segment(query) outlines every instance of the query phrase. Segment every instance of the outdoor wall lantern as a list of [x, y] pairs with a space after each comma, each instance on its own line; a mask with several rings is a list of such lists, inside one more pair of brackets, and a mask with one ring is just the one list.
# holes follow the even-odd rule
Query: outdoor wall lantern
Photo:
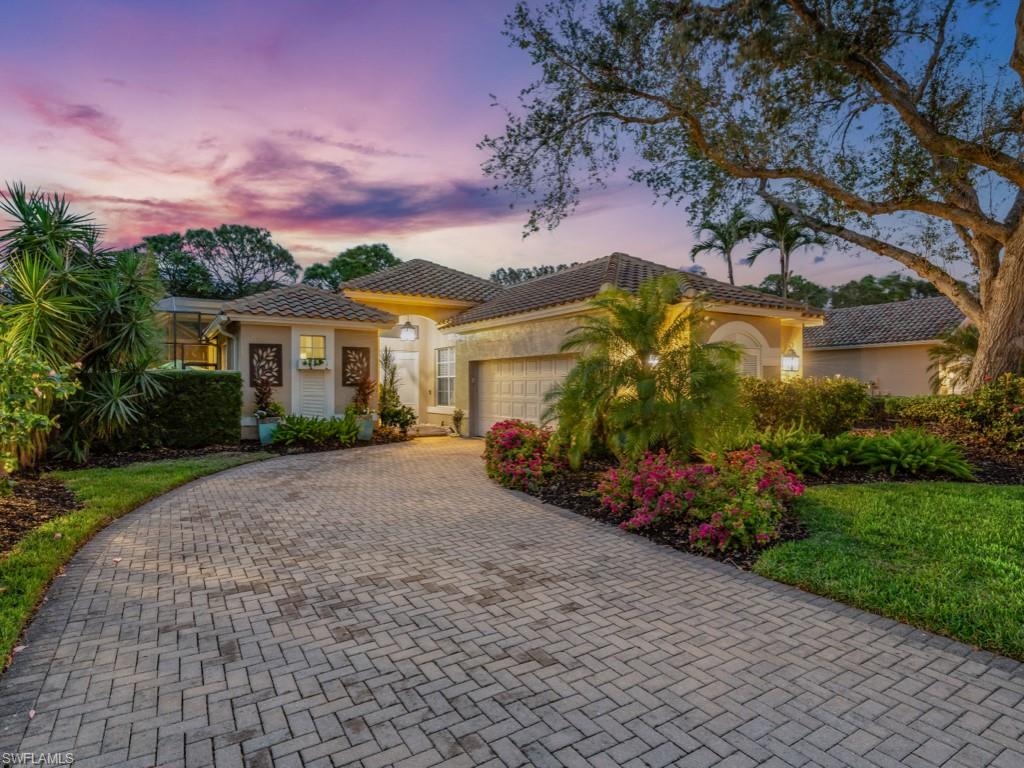
[[781, 367], [784, 372], [797, 372], [800, 368], [800, 360], [799, 356], [791, 346], [783, 353], [781, 360]]
[[660, 355], [654, 353], [650, 353], [647, 357], [646, 361], [648, 366], [653, 368], [657, 366], [660, 362]]
[[415, 341], [418, 337], [418, 328], [409, 321], [408, 320], [400, 327], [400, 340], [405, 341]]

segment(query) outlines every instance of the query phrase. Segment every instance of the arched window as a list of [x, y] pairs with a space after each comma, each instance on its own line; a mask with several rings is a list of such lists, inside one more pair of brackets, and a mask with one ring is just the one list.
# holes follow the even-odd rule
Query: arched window
[[763, 335], [753, 326], [748, 323], [740, 321], [732, 321], [724, 324], [715, 330], [708, 341], [715, 342], [728, 342], [738, 346], [741, 355], [737, 365], [740, 376], [762, 377], [763, 360], [769, 345]]

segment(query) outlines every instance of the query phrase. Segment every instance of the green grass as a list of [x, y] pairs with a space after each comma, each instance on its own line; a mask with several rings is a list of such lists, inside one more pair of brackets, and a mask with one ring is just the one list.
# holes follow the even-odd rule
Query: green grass
[[8, 659], [11, 650], [50, 582], [83, 543], [104, 526], [150, 499], [193, 479], [242, 464], [272, 456], [268, 453], [224, 453], [191, 458], [141, 463], [110, 469], [98, 468], [55, 472], [50, 476], [58, 478], [77, 494], [83, 507], [51, 520], [30, 531], [0, 562], [0, 663]]
[[811, 488], [799, 502], [796, 510], [810, 530], [809, 538], [771, 548], [759, 559], [754, 569], [764, 576], [999, 653], [1024, 660], [1024, 487], [953, 483], [923, 482], [919, 483], [887, 483]]

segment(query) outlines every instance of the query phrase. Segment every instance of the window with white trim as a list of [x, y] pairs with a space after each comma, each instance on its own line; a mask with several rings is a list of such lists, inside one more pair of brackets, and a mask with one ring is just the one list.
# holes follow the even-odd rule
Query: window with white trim
[[437, 406], [454, 406], [455, 360], [454, 347], [436, 348], [436, 377], [435, 398]]
[[300, 360], [318, 360], [323, 361], [326, 357], [326, 337], [322, 335], [300, 335]]

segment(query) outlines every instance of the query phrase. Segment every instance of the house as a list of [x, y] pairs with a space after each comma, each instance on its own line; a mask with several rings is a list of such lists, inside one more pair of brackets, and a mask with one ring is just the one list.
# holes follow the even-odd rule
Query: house
[[817, 377], [840, 376], [854, 378], [871, 384], [873, 391], [879, 394], [917, 395], [930, 393], [929, 351], [940, 343], [943, 334], [956, 328], [965, 321], [965, 317], [948, 298], [942, 296], [881, 304], [838, 309], [827, 312], [824, 325], [804, 329], [805, 375]]
[[226, 303], [202, 336], [214, 348], [217, 367], [240, 370], [245, 388], [245, 414], [252, 413], [254, 380], [260, 376], [271, 376], [277, 398], [290, 412], [326, 416], [343, 413], [360, 375], [377, 380], [380, 350], [390, 348], [399, 367], [401, 401], [415, 409], [421, 424], [451, 425], [457, 409], [466, 414], [465, 432], [481, 436], [493, 422], [505, 418], [541, 419], [546, 392], [569, 372], [574, 358], [559, 351], [566, 335], [590, 309], [588, 301], [609, 285], [634, 292], [645, 280], [667, 273], [677, 274], [683, 287], [683, 302], [701, 299], [705, 310], [708, 340], [733, 342], [742, 349], [741, 373], [764, 377], [800, 376], [803, 327], [821, 324], [823, 312], [799, 303], [619, 253], [615, 253], [507, 289], [475, 276], [418, 258], [345, 283], [337, 294], [305, 285], [287, 286]]

